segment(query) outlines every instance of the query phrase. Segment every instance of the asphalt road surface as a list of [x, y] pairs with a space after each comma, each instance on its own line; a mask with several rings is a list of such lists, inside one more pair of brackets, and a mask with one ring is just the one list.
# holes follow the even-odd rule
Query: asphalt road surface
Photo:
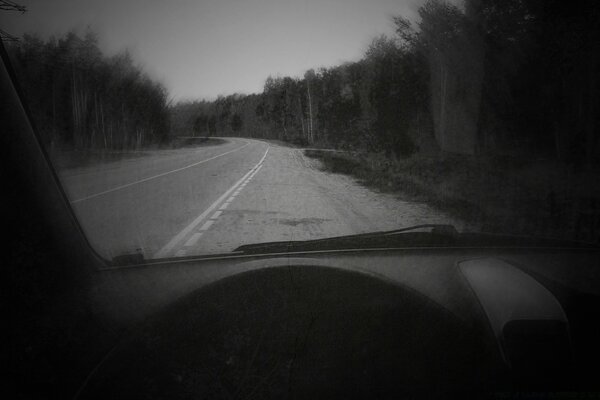
[[108, 259], [124, 254], [142, 252], [146, 258], [155, 258], [229, 252], [241, 245], [271, 241], [301, 240], [393, 229], [423, 223], [457, 223], [425, 205], [402, 201], [395, 196], [378, 193], [361, 186], [350, 177], [321, 171], [319, 161], [305, 157], [301, 149], [252, 139], [228, 138], [222, 144], [172, 150], [149, 151], [140, 156], [87, 167], [60, 171], [59, 175], [85, 233], [92, 245], [100, 255]]

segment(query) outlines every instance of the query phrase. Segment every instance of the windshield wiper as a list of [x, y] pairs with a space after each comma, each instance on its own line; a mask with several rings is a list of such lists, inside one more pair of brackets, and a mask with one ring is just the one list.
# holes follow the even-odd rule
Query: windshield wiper
[[243, 245], [233, 250], [247, 253], [266, 253], [300, 251], [311, 251], [337, 249], [392, 247], [403, 245], [413, 247], [425, 247], [454, 245], [459, 234], [454, 225], [444, 224], [422, 224], [393, 230], [373, 232], [319, 239], [298, 241], [280, 241]]
[[296, 241], [282, 241], [243, 245], [238, 247], [234, 251], [246, 254], [260, 254], [331, 250], [405, 248], [432, 248], [436, 247], [463, 248], [467, 247], [488, 248], [549, 248], [598, 249], [598, 245], [559, 239], [529, 237], [504, 234], [497, 234], [477, 232], [458, 232], [454, 226], [447, 224], [422, 224], [394, 230], [351, 235], [312, 240]]
[[[331, 250], [389, 249], [400, 248], [464, 248], [468, 247], [479, 248], [562, 248], [600, 250], [597, 244], [578, 242], [566, 240], [476, 232], [458, 232], [454, 226], [449, 224], [421, 224], [393, 230], [372, 232], [319, 239], [292, 241], [277, 241], [243, 245], [236, 248], [231, 252], [244, 255], [286, 253]], [[138, 248], [136, 252], [117, 256], [112, 259], [112, 265], [116, 266], [136, 264], [142, 264], [151, 260], [146, 260]], [[231, 255], [227, 254], [209, 254], [186, 257], [196, 259], [200, 258], [208, 259]], [[174, 257], [167, 260], [174, 260], [182, 257]]]
[[[449, 224], [419, 224], [421, 225], [416, 225], [393, 230], [385, 231], [370, 232], [368, 233], [351, 235], [332, 238], [330, 239], [348, 238], [369, 237], [373, 236], [375, 237], [393, 235], [401, 233], [419, 231], [423, 231], [427, 233], [439, 235], [444, 235], [453, 236], [458, 234], [458, 232], [454, 226]], [[331, 240], [329, 239], [320, 239], [323, 240]]]

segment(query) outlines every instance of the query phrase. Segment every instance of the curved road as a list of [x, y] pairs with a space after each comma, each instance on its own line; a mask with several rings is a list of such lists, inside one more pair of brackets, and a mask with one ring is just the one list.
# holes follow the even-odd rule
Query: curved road
[[75, 170], [64, 170], [59, 175], [86, 235], [101, 256], [111, 260], [114, 256], [141, 251], [146, 258], [155, 258], [229, 252], [239, 245], [269, 241], [300, 240], [391, 229], [422, 223], [457, 223], [426, 206], [402, 201], [388, 195], [376, 193], [357, 184], [350, 177], [322, 172], [318, 161], [306, 158], [299, 149], [252, 139], [227, 138], [222, 145], [144, 152], [144, 156]]

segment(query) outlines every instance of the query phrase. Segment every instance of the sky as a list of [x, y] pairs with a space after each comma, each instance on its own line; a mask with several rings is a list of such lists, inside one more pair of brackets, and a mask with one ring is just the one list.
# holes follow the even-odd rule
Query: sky
[[418, 8], [425, 0], [159, 0], [16, 0], [29, 9], [26, 13], [4, 12], [0, 13], [0, 28], [16, 36], [26, 33], [37, 33], [45, 37], [52, 35], [59, 36], [72, 29], [82, 33], [89, 27], [98, 34], [101, 47], [109, 55], [128, 49], [136, 61], [153, 77], [165, 85], [174, 101], [202, 99], [213, 99], [219, 95], [261, 92], [267, 76], [301, 76], [307, 69], [331, 66], [360, 59], [373, 38], [381, 34], [393, 34], [392, 16], [399, 14], [415, 20]]

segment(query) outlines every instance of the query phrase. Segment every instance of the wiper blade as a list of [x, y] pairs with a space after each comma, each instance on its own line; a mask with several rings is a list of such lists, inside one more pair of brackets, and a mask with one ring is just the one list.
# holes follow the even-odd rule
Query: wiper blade
[[[356, 238], [360, 237], [383, 236], [393, 235], [401, 233], [412, 232], [422, 230], [429, 230], [425, 232], [432, 234], [453, 236], [458, 234], [458, 232], [454, 226], [449, 224], [419, 224], [421, 225], [416, 225], [393, 230], [372, 232], [361, 234], [352, 235], [337, 237], [338, 238]], [[330, 240], [328, 239], [320, 239], [323, 240]]]
[[405, 248], [430, 248], [449, 247], [456, 248], [467, 247], [490, 248], [560, 248], [583, 249], [599, 249], [598, 245], [553, 238], [543, 238], [479, 232], [458, 232], [454, 226], [445, 224], [422, 224], [389, 231], [384, 231], [304, 241], [282, 241], [243, 245], [233, 250], [247, 254], [264, 254], [330, 250]]
[[[454, 243], [459, 234], [454, 225], [444, 224], [422, 224], [393, 230], [373, 232], [319, 239], [299, 241], [282, 241], [243, 245], [233, 251], [241, 251], [245, 253], [307, 251], [334, 249], [346, 249], [359, 247], [364, 248], [373, 248], [397, 245], [403, 241], [405, 245], [416, 246], [435, 246], [448, 245]], [[410, 233], [410, 238], [403, 236]]]

